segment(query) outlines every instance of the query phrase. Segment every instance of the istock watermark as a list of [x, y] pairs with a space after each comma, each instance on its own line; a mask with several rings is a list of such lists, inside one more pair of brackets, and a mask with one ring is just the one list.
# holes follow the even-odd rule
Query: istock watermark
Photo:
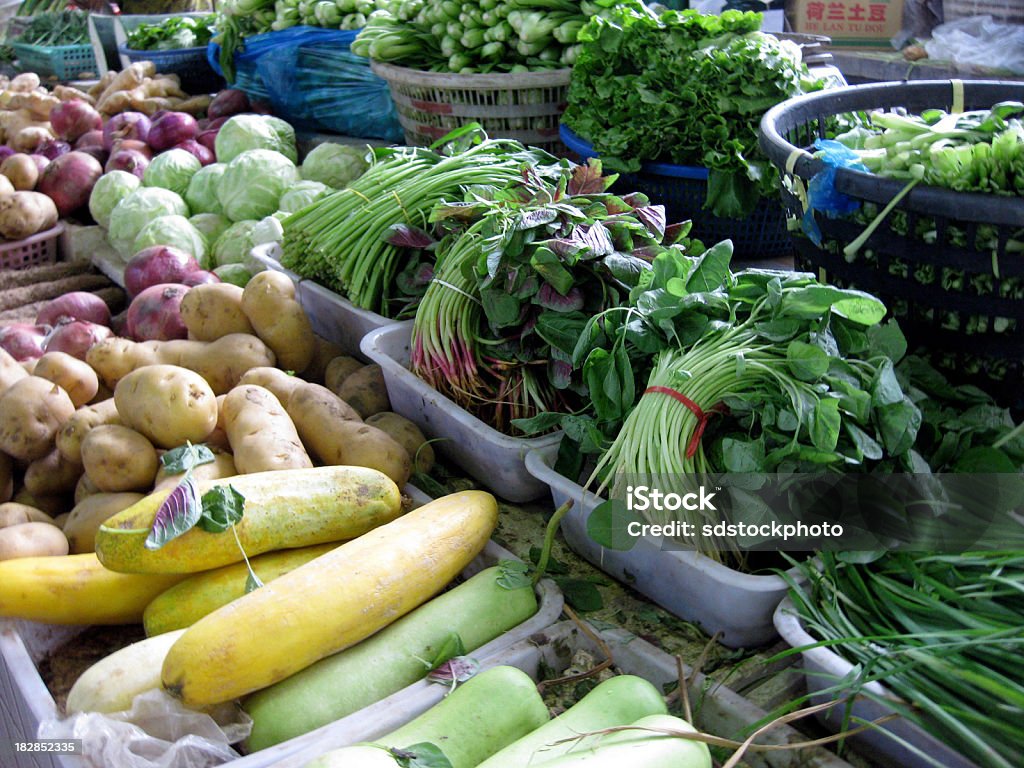
[[754, 474], [730, 473], [704, 476], [620, 475], [610, 479], [603, 491], [607, 500], [592, 512], [587, 527], [597, 542], [615, 549], [629, 549], [639, 537], [659, 538], [663, 549], [748, 551], [755, 550], [811, 551], [816, 550], [877, 551], [894, 550], [953, 553], [977, 550], [1024, 549], [1024, 476], [1019, 473], [981, 473], [937, 474], [896, 472], [888, 474], [826, 473]]

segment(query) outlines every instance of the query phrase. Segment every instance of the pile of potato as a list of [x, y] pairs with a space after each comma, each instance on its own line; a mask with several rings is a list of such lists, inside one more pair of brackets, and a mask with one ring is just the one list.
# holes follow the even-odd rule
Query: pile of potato
[[391, 412], [379, 367], [338, 355], [338, 348], [315, 335], [287, 276], [268, 270], [255, 276], [245, 288], [223, 283], [192, 286], [182, 303], [182, 316], [189, 330], [189, 340], [136, 342], [113, 336], [91, 346], [84, 361], [63, 352], [50, 352], [22, 364], [0, 349], [0, 544], [0, 559], [93, 552], [95, 533], [102, 522], [154, 490], [179, 483], [181, 475], [168, 475], [160, 465], [161, 454], [187, 443], [208, 445], [217, 459], [192, 470], [195, 480], [318, 465], [356, 465], [381, 470], [401, 487], [410, 477], [414, 457], [417, 471], [428, 471], [434, 459], [429, 445], [415, 424]]

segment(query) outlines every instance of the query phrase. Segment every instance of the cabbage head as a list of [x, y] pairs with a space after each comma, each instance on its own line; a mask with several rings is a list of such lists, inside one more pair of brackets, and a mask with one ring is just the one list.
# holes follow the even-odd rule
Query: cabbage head
[[217, 267], [212, 270], [214, 274], [218, 276], [222, 282], [232, 284], [244, 288], [254, 273], [246, 266], [240, 263], [230, 263], [225, 265]]
[[263, 149], [245, 151], [229, 162], [226, 169], [217, 186], [217, 195], [226, 216], [233, 221], [260, 219], [276, 212], [281, 197], [299, 178], [299, 171], [288, 158], [275, 151]]
[[110, 224], [108, 228], [108, 240], [123, 258], [129, 258], [136, 252], [133, 248], [137, 234], [149, 223], [158, 217], [174, 214], [187, 217], [189, 211], [186, 203], [179, 195], [172, 191], [157, 187], [147, 187], [143, 186], [130, 193], [116, 205], [110, 215]]
[[193, 214], [188, 220], [203, 236], [208, 244], [214, 244], [219, 237], [231, 224], [230, 220], [220, 214], [208, 213]]
[[183, 149], [170, 149], [155, 156], [144, 171], [143, 182], [145, 186], [160, 187], [174, 191], [179, 195], [184, 196], [189, 186], [190, 180], [202, 166], [199, 160], [195, 156]]
[[278, 205], [278, 210], [285, 213], [290, 214], [302, 209], [324, 196], [334, 191], [331, 187], [316, 181], [300, 181], [290, 187], [282, 196]]
[[301, 169], [303, 179], [320, 182], [336, 189], [342, 189], [365, 172], [369, 166], [367, 158], [368, 148], [332, 143], [323, 143], [312, 149], [304, 159]]
[[133, 174], [125, 171], [116, 170], [104, 174], [96, 182], [92, 190], [89, 201], [89, 210], [94, 220], [106, 230], [109, 226], [111, 212], [118, 203], [141, 185], [141, 180]]
[[250, 256], [252, 249], [258, 245], [280, 241], [283, 236], [283, 230], [278, 219], [271, 216], [258, 221], [254, 220], [236, 222], [223, 232], [213, 246], [213, 261], [216, 266], [238, 263], [253, 266], [253, 261]]
[[222, 208], [217, 197], [217, 186], [226, 169], [226, 163], [214, 163], [201, 168], [191, 178], [184, 197], [190, 209], [193, 214], [205, 213], [222, 214]]
[[215, 141], [215, 154], [218, 162], [227, 163], [246, 151], [261, 149], [276, 151], [288, 158], [292, 163], [296, 163], [298, 158], [294, 129], [287, 122], [271, 116], [252, 114], [234, 115], [222, 125], [217, 134]]
[[151, 221], [142, 228], [134, 240], [133, 249], [135, 253], [149, 247], [158, 245], [171, 246], [193, 255], [204, 269], [209, 268], [207, 253], [208, 247], [206, 237], [182, 215], [165, 215]]

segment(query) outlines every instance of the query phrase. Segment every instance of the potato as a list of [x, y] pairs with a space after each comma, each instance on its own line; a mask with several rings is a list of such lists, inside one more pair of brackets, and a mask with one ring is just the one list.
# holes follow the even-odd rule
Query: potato
[[312, 383], [295, 391], [288, 401], [287, 410], [303, 442], [314, 456], [324, 464], [361, 466], [376, 469], [387, 475], [401, 488], [408, 480], [411, 470], [411, 460], [405, 448], [380, 429], [343, 417], [348, 409], [347, 404], [324, 387]]
[[0, 503], [0, 529], [28, 522], [38, 522], [50, 524], [54, 524], [54, 519], [45, 512], [33, 506], [14, 502]]
[[75, 412], [74, 404], [63, 388], [41, 377], [30, 375], [13, 384], [0, 397], [0, 450], [19, 460], [30, 462], [45, 456], [53, 448], [55, 435], [61, 427]]
[[301, 373], [309, 366], [313, 359], [316, 345], [315, 336], [308, 318], [301, 305], [295, 299], [295, 286], [291, 279], [282, 273], [272, 270], [267, 270], [254, 275], [245, 286], [242, 297], [242, 308], [259, 337], [273, 350], [280, 368]]
[[414, 471], [423, 474], [428, 473], [433, 466], [435, 459], [434, 450], [418, 426], [410, 420], [389, 410], [372, 415], [364, 422], [384, 431], [405, 448], [413, 460]]
[[68, 494], [73, 492], [83, 472], [82, 464], [68, 461], [55, 447], [49, 454], [31, 463], [26, 469], [23, 480], [26, 490], [35, 496], [47, 496]]
[[63, 531], [69, 543], [69, 549], [72, 554], [81, 554], [95, 551], [95, 535], [101, 524], [110, 517], [144, 498], [146, 494], [129, 492], [119, 493], [107, 493], [101, 492], [90, 496], [79, 503], [71, 510], [63, 526]]
[[79, 504], [87, 498], [101, 492], [89, 476], [83, 472], [75, 488], [73, 499], [75, 505]]
[[15, 468], [12, 459], [6, 454], [0, 452], [0, 503], [9, 501], [13, 495], [14, 489], [14, 482]]
[[8, 177], [4, 175], [0, 175], [0, 195], [10, 194], [17, 190]]
[[391, 406], [381, 367], [375, 364], [362, 367], [347, 377], [335, 392], [365, 419], [373, 414], [391, 410]]
[[344, 355], [344, 349], [340, 346], [317, 335], [316, 334], [313, 360], [302, 373], [305, 380], [312, 383], [324, 384], [327, 366], [336, 357]]
[[156, 450], [150, 441], [140, 433], [125, 426], [113, 425], [100, 425], [89, 431], [82, 442], [81, 451], [83, 466], [96, 487], [105, 492], [144, 491], [151, 489], [159, 464]]
[[197, 372], [209, 383], [215, 394], [224, 394], [237, 384], [242, 375], [251, 368], [274, 365], [276, 359], [270, 348], [257, 337], [249, 334], [229, 334], [213, 342], [183, 340], [136, 342], [120, 338], [103, 340], [90, 348], [86, 359], [106, 385], [113, 387], [127, 374], [146, 365], [161, 364], [176, 365]]
[[52, 524], [37, 522], [29, 522], [0, 529], [0, 561], [28, 557], [59, 556], [67, 555], [69, 551], [69, 544], [61, 529]]
[[84, 361], [64, 352], [52, 351], [44, 353], [38, 360], [32, 374], [41, 377], [61, 386], [68, 394], [76, 408], [89, 402], [98, 394], [99, 382], [96, 372]]
[[65, 495], [52, 495], [46, 494], [34, 495], [23, 486], [16, 492], [11, 501], [38, 509], [53, 518], [67, 511], [71, 506], [69, 497]]
[[6, 391], [12, 384], [24, 378], [30, 374], [13, 356], [4, 349], [0, 348], [0, 394]]
[[275, 396], [266, 388], [255, 385], [240, 385], [228, 392], [223, 402], [225, 427], [238, 473], [245, 474], [270, 470], [312, 467], [312, 463], [297, 433], [294, 423]]
[[212, 341], [232, 333], [255, 334], [254, 328], [242, 308], [242, 300], [243, 288], [227, 282], [195, 285], [182, 299], [179, 309], [181, 317], [189, 333], [189, 338], [202, 341]]
[[87, 433], [93, 428], [102, 424], [122, 424], [115, 401], [112, 397], [103, 401], [79, 408], [63, 425], [55, 438], [56, 447], [67, 460], [74, 463], [81, 464], [81, 443]]
[[0, 173], [12, 188], [7, 192], [20, 191], [31, 191], [35, 189], [40, 175], [39, 168], [31, 157], [26, 153], [15, 153], [5, 158], [0, 164]]
[[214, 430], [217, 420], [217, 406], [214, 392], [202, 376], [188, 369], [172, 365], [152, 365], [135, 370], [120, 380], [115, 389], [114, 400], [123, 424], [138, 431], [158, 447], [170, 449], [183, 445], [187, 442], [200, 443]]
[[352, 374], [366, 365], [356, 358], [348, 356], [338, 356], [329, 361], [324, 374], [324, 385], [337, 395], [340, 388], [344, 381]]
[[58, 211], [53, 201], [46, 195], [32, 191], [18, 191], [0, 197], [0, 236], [9, 240], [20, 240], [54, 227], [58, 220]]
[[[227, 453], [214, 453], [215, 461], [195, 466], [191, 475], [195, 481], [211, 480], [232, 477], [238, 474], [232, 455]], [[154, 486], [153, 490], [170, 489], [177, 485], [183, 478], [183, 473], [168, 474], [162, 466], [158, 471], [154, 481]]]
[[288, 400], [296, 389], [304, 386], [308, 383], [301, 378], [275, 367], [263, 366], [248, 370], [240, 379], [239, 384], [252, 384], [261, 386], [271, 391], [282, 404], [286, 404]]

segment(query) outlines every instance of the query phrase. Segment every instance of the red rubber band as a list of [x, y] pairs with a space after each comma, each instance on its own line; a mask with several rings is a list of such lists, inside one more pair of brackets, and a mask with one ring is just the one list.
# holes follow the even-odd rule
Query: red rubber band
[[717, 404], [710, 412], [706, 412], [695, 402], [677, 390], [662, 386], [649, 386], [642, 394], [658, 393], [667, 395], [681, 403], [695, 415], [698, 421], [696, 428], [687, 446], [685, 458], [692, 458], [695, 454], [712, 412], [719, 412], [720, 408]]

